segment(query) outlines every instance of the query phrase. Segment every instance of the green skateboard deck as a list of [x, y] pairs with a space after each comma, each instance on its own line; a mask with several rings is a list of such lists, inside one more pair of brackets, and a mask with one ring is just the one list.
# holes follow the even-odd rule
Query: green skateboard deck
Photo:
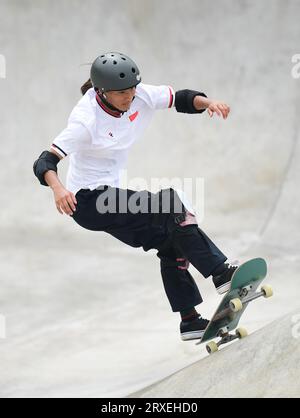
[[256, 258], [248, 261], [243, 264], [237, 269], [232, 277], [230, 289], [224, 296], [206, 329], [204, 334], [197, 345], [217, 337], [221, 337], [221, 341], [217, 344], [213, 342], [207, 345], [207, 351], [210, 353], [218, 350], [219, 346], [238, 338], [242, 338], [247, 335], [246, 330], [242, 329], [237, 330], [235, 335], [230, 334], [231, 331], [236, 329], [240, 319], [250, 301], [262, 296], [266, 297], [270, 297], [273, 293], [270, 286], [263, 286], [260, 292], [256, 292], [257, 288], [266, 276], [267, 272], [267, 265], [264, 259], [260, 258]]

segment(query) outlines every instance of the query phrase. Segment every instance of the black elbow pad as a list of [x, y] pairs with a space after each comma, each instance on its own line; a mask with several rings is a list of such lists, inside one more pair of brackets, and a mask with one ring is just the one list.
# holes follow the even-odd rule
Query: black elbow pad
[[197, 91], [185, 89], [186, 90], [180, 90], [175, 93], [175, 107], [177, 111], [177, 112], [193, 114], [194, 113], [202, 113], [207, 109], [196, 110], [193, 105], [193, 101], [196, 95], [197, 96], [207, 97], [204, 93]]
[[51, 152], [47, 151], [43, 151], [39, 157], [34, 163], [33, 165], [33, 169], [34, 173], [39, 180], [41, 185], [47, 186], [49, 185], [45, 182], [44, 175], [47, 171], [52, 170], [56, 172], [57, 174], [57, 165], [60, 160], [58, 156]]

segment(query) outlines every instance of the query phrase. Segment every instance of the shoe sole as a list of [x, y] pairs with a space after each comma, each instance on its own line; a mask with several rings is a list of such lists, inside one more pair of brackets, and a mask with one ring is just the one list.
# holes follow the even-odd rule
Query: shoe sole
[[206, 330], [204, 330], [200, 331], [194, 331], [188, 332], [181, 334], [181, 337], [182, 341], [186, 341], [191, 340], [203, 338], [202, 337], [205, 331]]
[[218, 287], [217, 290], [218, 294], [220, 294], [221, 295], [225, 293], [230, 289], [231, 281], [228, 282]]

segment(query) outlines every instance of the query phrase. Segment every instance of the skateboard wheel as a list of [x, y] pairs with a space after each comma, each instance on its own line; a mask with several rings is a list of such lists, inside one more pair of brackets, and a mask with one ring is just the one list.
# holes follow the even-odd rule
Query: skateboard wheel
[[210, 354], [212, 354], [218, 351], [218, 345], [213, 341], [212, 341], [206, 345], [207, 352]]
[[272, 287], [268, 285], [265, 285], [261, 287], [261, 291], [264, 293], [264, 297], [267, 298], [271, 297], [272, 295], [273, 297], [273, 291]]
[[242, 310], [243, 309], [243, 305], [240, 299], [238, 298], [237, 298], [230, 300], [229, 305], [229, 306], [232, 312], [238, 312]]
[[240, 340], [241, 339], [244, 338], [248, 336], [248, 333], [246, 329], [244, 328], [239, 328], [235, 330], [236, 334]]

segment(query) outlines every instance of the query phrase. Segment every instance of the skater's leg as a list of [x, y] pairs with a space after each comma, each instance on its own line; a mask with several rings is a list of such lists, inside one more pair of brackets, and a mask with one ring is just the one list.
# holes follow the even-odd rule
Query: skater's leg
[[[153, 223], [161, 225], [167, 230], [168, 235], [172, 242], [173, 247], [193, 264], [193, 265], [204, 277], [208, 277], [225, 262], [227, 258], [202, 230], [198, 226], [197, 220], [194, 214], [187, 210], [177, 192], [172, 189], [165, 189], [156, 194], [156, 202], [160, 212], [153, 216]], [[164, 213], [165, 208], [169, 208], [168, 213]]]
[[172, 240], [174, 247], [178, 249], [205, 278], [209, 277], [223, 265], [227, 258], [203, 231], [196, 225], [188, 225], [183, 227], [177, 224], [172, 231]]
[[161, 274], [165, 291], [170, 303], [173, 312], [184, 312], [188, 315], [190, 310], [202, 302], [202, 298], [195, 282], [188, 270], [188, 261], [184, 258], [180, 252], [176, 251], [172, 245], [170, 240], [168, 240], [157, 254], [160, 259]]
[[202, 318], [195, 308], [195, 306], [202, 303], [202, 298], [195, 282], [193, 278], [187, 269], [189, 264], [187, 260], [183, 258], [181, 254], [173, 247], [171, 241], [167, 241], [157, 254], [161, 261], [161, 273], [165, 290], [170, 303], [171, 307], [174, 312], [180, 312], [181, 317], [180, 328], [181, 339], [185, 341], [195, 339], [201, 338], [208, 324], [208, 320]]
[[[221, 294], [227, 291], [230, 285], [231, 278], [236, 268], [224, 263], [228, 259], [205, 233], [198, 227], [197, 220], [194, 213], [189, 211], [184, 205], [181, 199], [176, 191], [172, 189], [167, 189], [158, 193], [158, 197], [157, 201], [159, 201], [160, 213], [154, 216], [154, 222], [163, 225], [168, 232], [169, 239], [171, 239], [174, 248], [193, 264], [194, 267], [205, 277], [213, 276], [213, 281], [218, 292]], [[169, 198], [169, 203], [170, 211], [166, 215], [163, 210], [164, 206], [164, 197]]]
[[172, 234], [174, 247], [178, 249], [205, 277], [212, 275], [213, 282], [219, 294], [224, 294], [229, 290], [232, 277], [237, 267], [224, 262], [228, 259], [225, 256], [207, 236], [196, 224], [196, 219], [192, 214], [187, 213], [184, 221], [173, 227]]

